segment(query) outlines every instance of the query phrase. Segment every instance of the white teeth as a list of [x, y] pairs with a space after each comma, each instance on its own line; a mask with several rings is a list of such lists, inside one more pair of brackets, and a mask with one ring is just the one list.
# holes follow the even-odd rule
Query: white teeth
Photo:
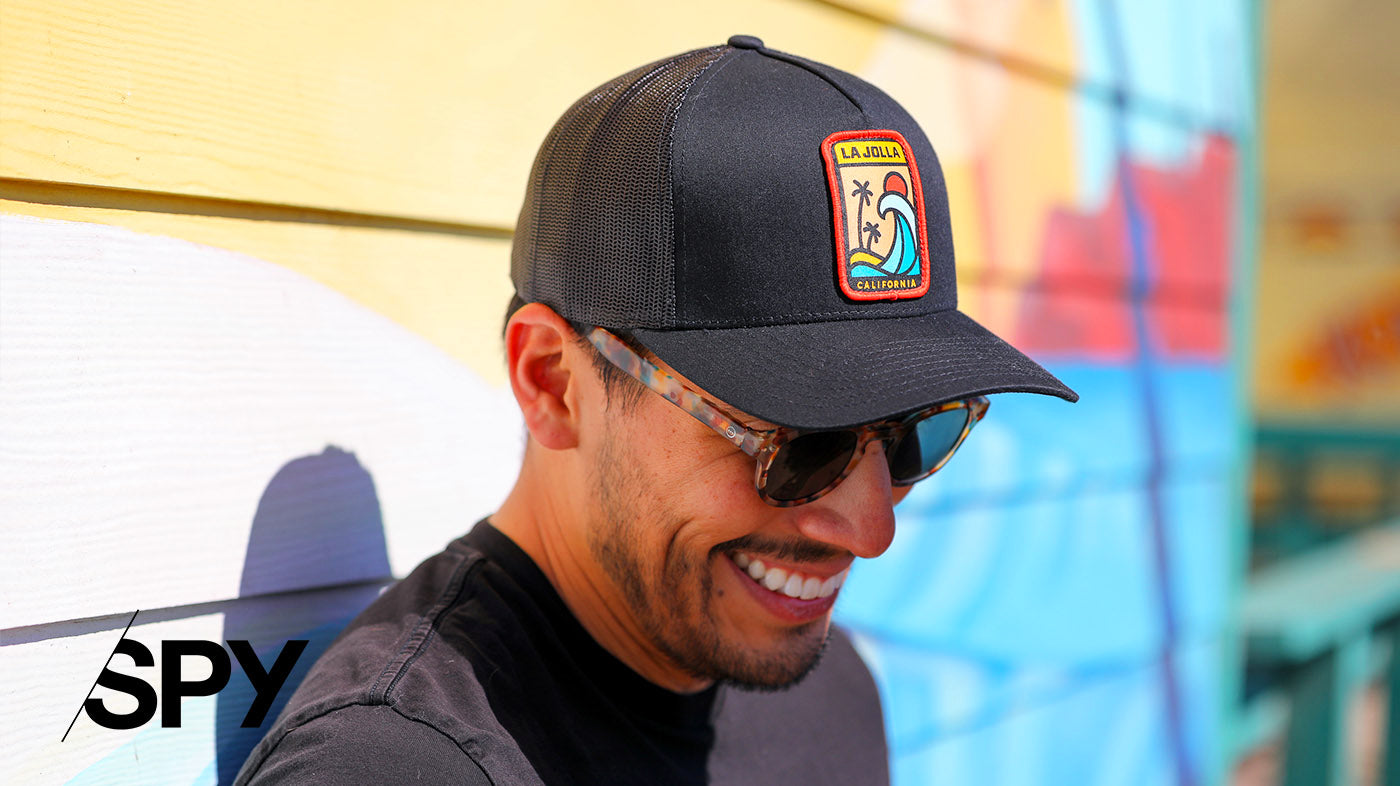
[[783, 569], [774, 567], [769, 569], [762, 580], [764, 586], [773, 591], [778, 591], [780, 587], [784, 586], [787, 580], [787, 574]]
[[753, 559], [748, 566], [748, 574], [756, 581], [761, 580], [767, 571], [766, 567], [759, 559]]
[[796, 573], [792, 573], [782, 587], [781, 592], [789, 597], [798, 598], [801, 596], [804, 583], [803, 578]]
[[849, 568], [821, 582], [815, 597], [825, 598], [830, 596], [836, 592], [843, 584], [849, 572]]
[[845, 570], [824, 580], [775, 567], [768, 567], [759, 559], [736, 551], [732, 556], [733, 561], [755, 581], [770, 590], [797, 599], [807, 600], [830, 597], [842, 586], [850, 569]]

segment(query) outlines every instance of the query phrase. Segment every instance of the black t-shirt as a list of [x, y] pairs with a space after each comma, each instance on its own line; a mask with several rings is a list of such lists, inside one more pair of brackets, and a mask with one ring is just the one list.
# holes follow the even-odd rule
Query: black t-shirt
[[312, 783], [517, 784], [887, 784], [886, 750], [877, 693], [872, 678], [844, 635], [834, 629], [820, 665], [796, 687], [776, 692], [749, 692], [722, 685], [694, 694], [674, 694], [643, 679], [592, 639], [528, 555], [484, 521], [386, 592], [346, 629], [319, 660], [240, 772], [236, 784]]

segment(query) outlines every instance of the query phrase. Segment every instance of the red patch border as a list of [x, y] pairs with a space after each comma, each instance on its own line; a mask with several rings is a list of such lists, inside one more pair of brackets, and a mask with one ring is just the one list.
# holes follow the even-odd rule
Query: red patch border
[[[913, 299], [923, 296], [929, 289], [930, 277], [924, 196], [917, 163], [906, 139], [897, 131], [886, 129], [869, 129], [836, 132], [826, 137], [821, 146], [821, 152], [826, 165], [829, 192], [832, 198], [836, 260], [836, 273], [841, 290], [848, 298], [859, 301]], [[908, 162], [912, 189], [917, 195], [916, 205], [921, 264], [920, 285], [913, 289], [896, 291], [891, 293], [857, 291], [852, 288], [846, 270], [847, 265], [844, 232], [845, 226], [843, 187], [837, 180], [837, 167], [832, 153], [835, 143], [853, 138], [870, 139], [886, 139], [900, 145]]]

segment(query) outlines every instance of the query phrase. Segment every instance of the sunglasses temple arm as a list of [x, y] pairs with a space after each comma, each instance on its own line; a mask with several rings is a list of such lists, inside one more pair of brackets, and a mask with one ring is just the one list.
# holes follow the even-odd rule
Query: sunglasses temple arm
[[[757, 456], [763, 440], [758, 435], [731, 419], [699, 395], [682, 387], [678, 381], [656, 368], [655, 375], [659, 379], [663, 377], [675, 385], [673, 389], [679, 397], [679, 401], [668, 392], [662, 394], [693, 417], [711, 428], [749, 456]], [[643, 360], [648, 365], [652, 365]]]
[[604, 329], [596, 327], [588, 336], [589, 340], [609, 361], [670, 402], [714, 430], [748, 455], [757, 456], [762, 444], [761, 437], [728, 417], [698, 394], [685, 388], [682, 383], [644, 358]]

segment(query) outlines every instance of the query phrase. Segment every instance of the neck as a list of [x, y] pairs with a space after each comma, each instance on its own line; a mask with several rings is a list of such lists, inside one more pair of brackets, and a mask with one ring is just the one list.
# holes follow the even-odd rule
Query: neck
[[561, 464], [566, 457], [533, 443], [528, 449], [517, 482], [490, 522], [520, 547], [535, 562], [581, 624], [602, 647], [647, 680], [674, 693], [693, 693], [709, 687], [713, 681], [698, 678], [677, 667], [647, 636], [635, 618], [622, 592], [597, 563], [588, 545], [587, 530], [591, 523], [589, 507], [578, 501], [589, 499], [585, 483], [560, 482], [561, 478], [585, 478], [587, 473], [569, 472]]

